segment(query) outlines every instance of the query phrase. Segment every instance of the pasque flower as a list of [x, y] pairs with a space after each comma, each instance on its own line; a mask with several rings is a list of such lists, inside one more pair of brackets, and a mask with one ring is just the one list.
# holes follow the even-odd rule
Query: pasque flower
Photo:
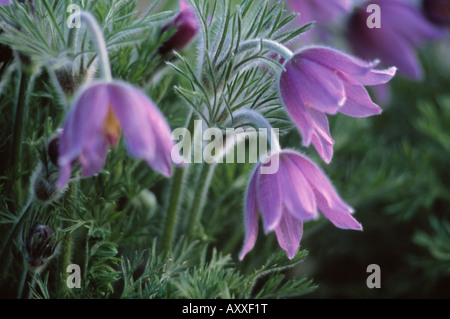
[[332, 160], [334, 141], [331, 136], [328, 121], [326, 114], [334, 114], [338, 112], [353, 117], [366, 117], [381, 113], [381, 109], [371, 99], [364, 86], [383, 84], [389, 81], [394, 75], [396, 71], [395, 67], [384, 70], [376, 70], [377, 61], [369, 63], [331, 48], [315, 46], [303, 49], [292, 56], [285, 64], [285, 70], [281, 73], [279, 87], [282, 100], [289, 115], [300, 131], [302, 135], [304, 146], [308, 146], [312, 143], [323, 160], [328, 163]]
[[256, 166], [246, 191], [245, 216], [246, 238], [239, 256], [241, 260], [254, 247], [258, 233], [258, 210], [261, 214], [265, 233], [275, 231], [278, 242], [281, 248], [285, 250], [290, 260], [294, 257], [298, 249], [303, 231], [303, 222], [318, 218], [318, 211], [337, 227], [343, 229], [362, 230], [362, 225], [352, 217], [353, 209], [343, 201], [327, 177], [316, 164], [301, 154], [291, 150], [283, 150], [270, 156], [279, 156], [279, 170], [273, 174], [262, 174], [260, 168], [265, 164], [260, 163]]
[[[345, 14], [350, 12], [352, 8], [352, 0], [288, 0], [287, 2], [290, 9], [294, 12], [299, 14], [298, 19], [299, 23], [302, 25], [315, 21], [313, 29], [333, 22]], [[303, 35], [303, 37], [307, 43], [311, 40], [311, 31], [309, 31]]]
[[180, 0], [180, 11], [178, 15], [173, 20], [166, 24], [162, 27], [161, 32], [167, 31], [172, 28], [176, 29], [175, 33], [167, 40], [163, 43], [159, 49], [159, 54], [165, 54], [171, 51], [179, 51], [186, 47], [193, 39], [198, 32], [199, 28], [199, 22], [196, 14], [194, 10], [187, 4], [185, 0]]
[[117, 81], [101, 81], [93, 83], [82, 89], [65, 121], [59, 147], [58, 163], [61, 171], [58, 186], [63, 187], [68, 181], [70, 177], [72, 161], [76, 160], [81, 164], [83, 176], [87, 177], [97, 173], [103, 168], [107, 155], [107, 148], [116, 146], [123, 130], [126, 145], [129, 152], [132, 156], [146, 160], [151, 167], [166, 176], [171, 175], [171, 150], [173, 145], [170, 128], [163, 115], [150, 99], [141, 91], [127, 83], [115, 80]]
[[435, 24], [439, 26], [446, 27], [450, 27], [450, 0], [423, 0], [423, 10], [427, 18]]
[[[400, 74], [410, 79], [419, 80], [423, 77], [420, 63], [417, 58], [415, 50], [427, 41], [439, 38], [443, 36], [443, 32], [428, 22], [418, 8], [405, 1], [391, 0], [370, 0], [355, 10], [349, 21], [348, 30], [348, 38], [355, 54], [360, 57], [366, 59], [380, 59], [384, 64], [396, 66]], [[370, 15], [366, 9], [369, 4], [374, 4], [379, 6], [381, 11], [381, 28], [368, 28], [367, 21]]]

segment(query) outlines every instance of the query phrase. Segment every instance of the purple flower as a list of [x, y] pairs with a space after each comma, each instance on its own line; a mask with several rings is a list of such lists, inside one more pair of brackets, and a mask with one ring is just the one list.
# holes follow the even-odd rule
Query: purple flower
[[115, 81], [111, 82], [98, 82], [91, 84], [81, 91], [66, 119], [60, 142], [58, 163], [61, 171], [58, 186], [62, 187], [69, 181], [72, 163], [75, 159], [81, 164], [83, 177], [89, 177], [99, 172], [103, 167], [106, 159], [109, 146], [116, 146], [123, 130], [126, 145], [129, 152], [133, 157], [144, 159], [157, 171], [167, 176], [171, 176], [171, 151], [173, 145], [170, 128], [163, 115], [153, 103], [143, 92], [124, 82]]
[[[421, 67], [414, 50], [426, 41], [436, 39], [443, 36], [443, 32], [429, 23], [417, 8], [410, 4], [395, 0], [370, 0], [355, 11], [350, 20], [348, 27], [348, 32], [349, 40], [355, 54], [364, 59], [381, 59], [384, 64], [396, 66], [400, 74], [411, 79], [419, 80], [423, 77]], [[369, 4], [374, 4], [379, 6], [381, 10], [381, 28], [368, 28], [367, 21], [371, 13], [365, 11]]]
[[281, 98], [289, 115], [302, 134], [304, 146], [309, 146], [312, 141], [319, 154], [325, 162], [329, 163], [332, 157], [334, 141], [330, 135], [328, 120], [326, 114], [334, 114], [338, 112], [353, 117], [367, 117], [381, 113], [381, 109], [372, 101], [364, 86], [378, 85], [388, 82], [394, 75], [396, 71], [395, 67], [385, 70], [376, 70], [377, 62], [369, 63], [330, 48], [322, 47], [308, 47], [296, 53], [285, 65], [285, 70], [281, 74], [279, 85]]
[[12, 0], [0, 0], [0, 6], [10, 5], [12, 2]]
[[280, 247], [287, 252], [288, 258], [293, 259], [298, 249], [303, 231], [303, 222], [318, 218], [317, 210], [338, 228], [345, 229], [362, 230], [362, 226], [352, 217], [353, 209], [342, 200], [327, 177], [318, 166], [302, 155], [294, 151], [284, 150], [279, 153], [270, 156], [279, 156], [279, 170], [274, 174], [261, 174], [260, 169], [263, 164], [259, 163], [252, 175], [246, 192], [245, 211], [246, 238], [239, 256], [241, 260], [254, 246], [258, 233], [258, 211], [261, 212], [265, 234], [274, 230]]
[[[323, 26], [332, 23], [345, 14], [350, 12], [352, 8], [352, 0], [288, 0], [288, 5], [291, 10], [296, 13], [299, 13], [298, 20], [299, 24], [302, 25], [315, 21], [313, 28]], [[304, 39], [307, 43], [310, 41], [311, 31], [304, 34]]]
[[438, 26], [446, 27], [450, 27], [450, 0], [423, 0], [423, 10], [428, 19]]
[[194, 10], [189, 6], [187, 4], [185, 0], [180, 0], [180, 11], [174, 20], [170, 22], [163, 26], [161, 32], [165, 31], [172, 28], [176, 28], [175, 33], [167, 40], [163, 43], [159, 49], [159, 54], [165, 54], [174, 50], [176, 51], [180, 51], [188, 45], [196, 35], [199, 29], [199, 24], [197, 16]]

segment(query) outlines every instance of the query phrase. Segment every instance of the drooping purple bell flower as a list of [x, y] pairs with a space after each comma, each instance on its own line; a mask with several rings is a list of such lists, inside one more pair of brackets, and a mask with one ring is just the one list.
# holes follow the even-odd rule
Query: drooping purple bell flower
[[423, 0], [423, 5], [422, 3], [423, 10], [427, 18], [433, 23], [439, 26], [446, 27], [450, 27], [450, 0]]
[[[383, 64], [397, 67], [400, 74], [408, 78], [415, 80], [420, 80], [423, 76], [421, 66], [416, 55], [416, 49], [421, 46], [424, 42], [440, 38], [444, 35], [443, 32], [428, 22], [422, 13], [416, 7], [409, 3], [396, 0], [370, 0], [355, 10], [349, 21], [348, 28], [348, 38], [355, 54], [360, 57], [367, 60], [380, 59]], [[380, 28], [375, 27], [370, 28], [367, 22], [371, 15], [371, 12], [367, 12], [367, 8], [370, 4], [379, 6], [381, 23]]]
[[328, 164], [332, 158], [334, 141], [331, 136], [328, 121], [326, 114], [334, 114], [338, 112], [353, 117], [367, 117], [381, 113], [380, 107], [373, 102], [364, 86], [383, 84], [392, 79], [396, 71], [395, 67], [384, 70], [376, 70], [377, 61], [369, 63], [331, 48], [312, 46], [303, 49], [294, 54], [292, 58], [285, 63], [285, 70], [281, 74], [279, 84], [280, 94], [285, 108], [302, 135], [304, 146], [309, 146], [312, 142], [323, 160]]
[[[333, 224], [338, 228], [345, 229], [362, 230], [361, 224], [352, 217], [353, 209], [343, 201], [327, 177], [318, 166], [306, 157], [294, 151], [288, 150], [281, 151], [270, 156], [279, 156], [279, 170], [273, 174], [261, 174], [262, 162], [257, 165], [251, 177], [246, 191], [245, 208], [245, 217], [246, 237], [239, 257], [241, 261], [254, 246], [258, 235], [258, 210], [261, 214], [265, 233], [275, 231], [279, 246], [287, 252], [288, 258], [293, 259], [298, 249], [303, 231], [303, 222], [318, 218], [318, 211]], [[263, 162], [270, 163], [271, 158]]]
[[338, 19], [351, 11], [352, 7], [352, 0], [287, 0], [288, 6], [293, 12], [300, 14], [297, 19], [301, 26], [314, 21], [313, 29], [303, 34], [302, 39], [307, 43], [311, 42], [312, 37], [311, 33], [315, 30], [320, 30], [322, 26], [335, 22]]
[[163, 43], [159, 49], [159, 54], [166, 54], [172, 51], [179, 51], [185, 48], [193, 39], [197, 34], [199, 30], [199, 23], [198, 18], [194, 10], [187, 4], [185, 0], [180, 0], [180, 11], [173, 21], [171, 21], [162, 27], [161, 32], [167, 31], [172, 28], [176, 28], [175, 33], [167, 40]]
[[108, 148], [116, 146], [123, 130], [126, 145], [129, 153], [134, 157], [146, 160], [151, 167], [165, 176], [170, 176], [172, 171], [171, 162], [171, 152], [173, 145], [170, 128], [164, 116], [149, 98], [143, 92], [127, 83], [119, 81], [102, 81], [93, 83], [82, 89], [65, 121], [59, 147], [58, 163], [61, 171], [58, 183], [59, 188], [64, 186], [70, 178], [72, 162], [76, 160], [81, 164], [83, 177], [88, 177], [100, 172], [105, 163]]

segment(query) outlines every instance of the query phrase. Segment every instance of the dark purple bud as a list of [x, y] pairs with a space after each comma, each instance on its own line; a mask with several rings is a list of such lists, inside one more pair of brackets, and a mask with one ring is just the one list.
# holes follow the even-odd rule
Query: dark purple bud
[[441, 26], [445, 26], [450, 27], [450, 0], [423, 0], [423, 10], [428, 19], [435, 24]]
[[57, 242], [55, 233], [52, 229], [45, 225], [38, 225], [33, 227], [25, 240], [25, 247], [27, 255], [27, 260], [28, 264], [33, 271], [38, 271], [45, 267], [48, 262], [54, 255], [57, 247]]
[[47, 150], [48, 155], [51, 162], [56, 166], [58, 166], [59, 150], [60, 141], [62, 134], [63, 130], [59, 130], [56, 136], [52, 138], [48, 145]]
[[163, 55], [168, 53], [172, 51], [180, 51], [184, 48], [191, 42], [198, 32], [199, 28], [199, 24], [197, 16], [195, 12], [191, 7], [187, 5], [185, 0], [180, 0], [180, 11], [176, 18], [162, 27], [161, 33], [162, 33], [173, 28], [177, 28], [175, 32], [168, 40], [163, 43], [159, 49], [159, 53]]

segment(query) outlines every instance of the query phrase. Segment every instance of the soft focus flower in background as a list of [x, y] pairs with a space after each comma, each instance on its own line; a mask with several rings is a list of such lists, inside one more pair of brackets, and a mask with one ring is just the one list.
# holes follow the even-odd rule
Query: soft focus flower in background
[[9, 5], [12, 3], [12, 0], [0, 0], [0, 6]]
[[298, 249], [303, 231], [303, 222], [314, 219], [318, 217], [317, 209], [331, 222], [338, 228], [345, 229], [362, 230], [362, 225], [352, 217], [353, 209], [343, 201], [327, 177], [318, 166], [301, 154], [290, 150], [284, 150], [279, 153], [274, 154], [270, 156], [279, 156], [279, 171], [274, 174], [260, 174], [261, 163], [257, 166], [252, 175], [246, 192], [245, 213], [246, 237], [244, 245], [239, 256], [241, 260], [254, 246], [258, 232], [258, 210], [261, 211], [265, 233], [275, 231], [278, 242], [281, 248], [287, 252], [288, 258], [293, 259]]
[[172, 51], [179, 51], [186, 47], [193, 39], [197, 35], [199, 28], [199, 24], [197, 16], [193, 8], [188, 5], [185, 0], [180, 0], [180, 11], [174, 20], [166, 24], [162, 27], [161, 32], [176, 28], [175, 33], [167, 40], [163, 43], [159, 49], [159, 54], [166, 54]]
[[[371, 0], [364, 4], [354, 11], [349, 21], [348, 30], [348, 37], [352, 48], [355, 54], [361, 58], [369, 60], [378, 59], [385, 65], [396, 66], [400, 74], [410, 79], [417, 80], [421, 80], [423, 76], [419, 60], [416, 56], [416, 50], [427, 41], [438, 39], [443, 36], [443, 32], [427, 21], [422, 13], [414, 6], [405, 2], [394, 0]], [[381, 10], [381, 28], [369, 28], [367, 25], [367, 19], [372, 14], [365, 9], [371, 4], [375, 4], [379, 6]]]
[[298, 51], [285, 65], [285, 69], [280, 76], [279, 88], [282, 100], [289, 115], [302, 134], [304, 146], [309, 146], [311, 141], [321, 157], [328, 164], [332, 158], [334, 141], [331, 136], [326, 114], [334, 114], [338, 112], [353, 117], [367, 117], [381, 113], [381, 109], [372, 101], [364, 86], [371, 86], [385, 83], [392, 79], [396, 71], [395, 67], [384, 70], [375, 70], [378, 61], [369, 63], [331, 48], [315, 46]]
[[352, 0], [287, 0], [288, 7], [294, 12], [299, 14], [298, 19], [300, 25], [304, 25], [313, 21], [316, 21], [311, 30], [302, 35], [302, 39], [305, 44], [311, 42], [314, 33], [320, 32], [323, 26], [334, 22], [352, 10]]
[[63, 187], [69, 180], [71, 171], [71, 165], [74, 160], [78, 160], [82, 167], [83, 176], [87, 177], [98, 173], [104, 166], [109, 146], [116, 146], [123, 129], [127, 149], [132, 156], [146, 160], [151, 167], [166, 176], [171, 176], [171, 150], [173, 145], [170, 128], [163, 115], [153, 103], [143, 92], [124, 82], [116, 81], [112, 82], [97, 82], [86, 87], [76, 99], [72, 108], [65, 122], [60, 144], [58, 163], [62, 171], [58, 183], [59, 187]]
[[428, 19], [434, 23], [440, 26], [445, 27], [450, 27], [450, 0], [423, 0], [423, 10]]

